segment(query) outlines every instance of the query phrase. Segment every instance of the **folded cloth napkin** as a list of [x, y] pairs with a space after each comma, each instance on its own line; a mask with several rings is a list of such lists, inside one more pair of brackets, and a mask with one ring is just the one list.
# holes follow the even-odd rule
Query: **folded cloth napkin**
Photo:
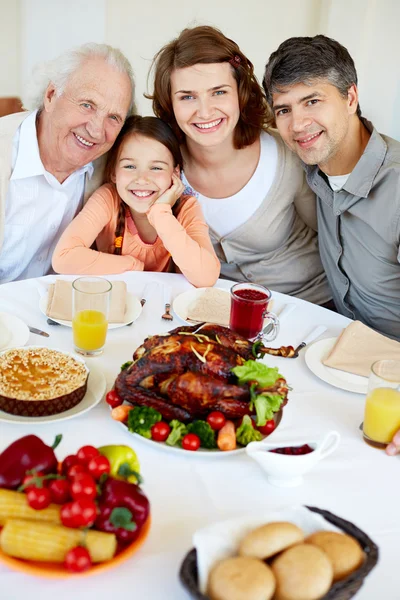
[[324, 365], [351, 373], [363, 376], [368, 377], [370, 373], [371, 365], [375, 362], [382, 359], [387, 359], [400, 360], [400, 343], [394, 340], [390, 339], [368, 327], [359, 321], [354, 321], [342, 331], [337, 340], [329, 355], [322, 361]]
[[187, 318], [189, 320], [197, 322], [206, 322], [225, 326], [229, 326], [230, 314], [230, 296], [229, 292], [216, 288], [206, 288], [196, 300], [188, 307]]
[[[70, 321], [72, 320], [72, 282], [60, 279], [57, 279], [55, 284], [49, 284], [47, 306], [46, 313], [48, 317], [55, 319]], [[108, 322], [113, 323], [124, 322], [126, 309], [126, 283], [122, 281], [112, 281], [112, 287]], [[96, 282], [88, 282], [88, 289], [95, 291]]]

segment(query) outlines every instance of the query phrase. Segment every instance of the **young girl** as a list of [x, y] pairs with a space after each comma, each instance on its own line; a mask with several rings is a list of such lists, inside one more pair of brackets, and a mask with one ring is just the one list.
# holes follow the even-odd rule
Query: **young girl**
[[[113, 274], [136, 270], [155, 271], [171, 271], [171, 260], [194, 286], [213, 286], [219, 276], [220, 266], [211, 243], [201, 209], [196, 199], [190, 196], [182, 196], [184, 187], [179, 177], [182, 161], [179, 144], [170, 127], [158, 118], [134, 116], [128, 118], [108, 156], [105, 172], [105, 184], [94, 193], [81, 211], [63, 233], [55, 249], [52, 262], [55, 272], [67, 274]], [[95, 240], [97, 250], [90, 249]]]

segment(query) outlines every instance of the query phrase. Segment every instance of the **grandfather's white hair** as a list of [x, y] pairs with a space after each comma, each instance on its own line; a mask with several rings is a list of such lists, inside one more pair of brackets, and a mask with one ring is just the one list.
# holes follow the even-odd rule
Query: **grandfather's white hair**
[[132, 90], [132, 99], [128, 114], [133, 114], [136, 112], [134, 100], [135, 85], [133, 71], [129, 61], [120, 50], [106, 44], [88, 43], [78, 47], [67, 50], [54, 60], [48, 61], [37, 65], [33, 70], [31, 79], [22, 98], [24, 108], [29, 110], [42, 109], [46, 89], [50, 82], [54, 84], [58, 97], [62, 94], [69, 78], [82, 64], [86, 60], [93, 58], [102, 58], [110, 65], [120, 72], [127, 74], [131, 82]]

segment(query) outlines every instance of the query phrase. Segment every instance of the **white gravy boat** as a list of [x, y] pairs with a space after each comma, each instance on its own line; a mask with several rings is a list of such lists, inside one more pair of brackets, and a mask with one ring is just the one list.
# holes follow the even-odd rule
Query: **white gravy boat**
[[[319, 440], [301, 439], [293, 439], [285, 441], [273, 442], [268, 442], [267, 439], [260, 442], [252, 442], [246, 446], [246, 450], [247, 454], [258, 463], [265, 472], [267, 476], [268, 481], [273, 485], [281, 487], [291, 487], [299, 485], [303, 482], [303, 475], [307, 472], [312, 469], [315, 464], [333, 452], [337, 447], [340, 441], [340, 434], [334, 430], [326, 434], [324, 438]], [[272, 449], [288, 447], [297, 447], [308, 444], [314, 451], [303, 455], [288, 455], [270, 452]]]

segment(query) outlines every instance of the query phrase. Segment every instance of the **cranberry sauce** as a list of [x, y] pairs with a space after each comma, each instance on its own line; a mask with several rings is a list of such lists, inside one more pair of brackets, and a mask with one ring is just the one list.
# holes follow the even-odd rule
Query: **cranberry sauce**
[[256, 338], [263, 328], [263, 318], [268, 306], [269, 296], [259, 290], [248, 288], [236, 290], [231, 295], [230, 328], [237, 333], [250, 340]]
[[271, 452], [280, 454], [291, 455], [303, 455], [308, 454], [314, 451], [315, 450], [308, 445], [309, 444], [305, 444], [301, 446], [291, 447], [285, 447], [277, 448], [269, 450]]

